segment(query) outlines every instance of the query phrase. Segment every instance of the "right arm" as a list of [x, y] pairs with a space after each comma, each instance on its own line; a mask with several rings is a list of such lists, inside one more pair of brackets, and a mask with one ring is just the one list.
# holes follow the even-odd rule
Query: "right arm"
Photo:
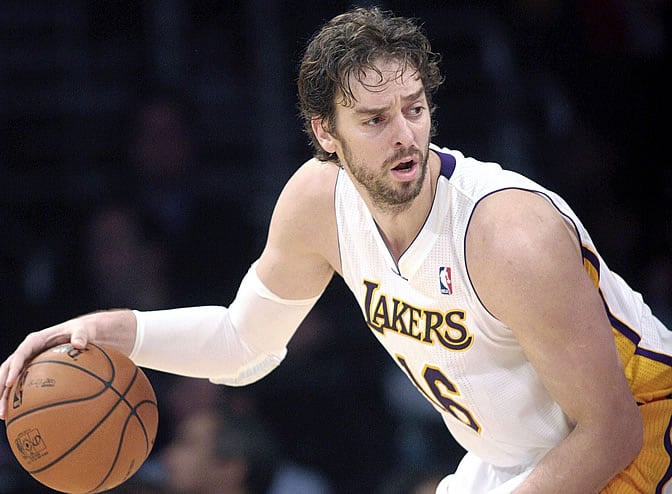
[[[176, 309], [167, 311], [137, 312], [126, 309], [91, 313], [29, 334], [0, 367], [0, 388], [3, 392], [0, 402], [0, 418], [5, 419], [8, 393], [27, 361], [40, 352], [57, 344], [69, 342], [77, 348], [85, 348], [87, 341], [111, 346], [130, 356], [138, 365], [186, 375], [209, 378], [226, 383], [235, 383], [238, 370], [250, 371], [250, 366], [264, 366], [261, 357], [275, 358], [278, 363], [284, 356], [284, 347], [314, 303], [330, 281], [338, 261], [335, 220], [333, 212], [333, 187], [337, 167], [311, 160], [300, 168], [283, 189], [272, 217], [267, 243], [253, 273], [248, 273], [234, 301], [229, 308], [211, 307]], [[284, 318], [278, 311], [286, 313]]]

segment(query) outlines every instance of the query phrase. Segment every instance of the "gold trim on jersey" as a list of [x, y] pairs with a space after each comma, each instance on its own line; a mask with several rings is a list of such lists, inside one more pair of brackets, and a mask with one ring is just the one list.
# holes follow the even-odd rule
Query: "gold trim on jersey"
[[601, 492], [601, 494], [627, 494], [650, 493], [662, 494], [667, 493], [672, 485], [672, 468], [670, 458], [672, 451], [670, 433], [672, 426], [672, 399], [666, 399], [644, 404], [639, 407], [644, 426], [644, 432], [643, 447], [633, 461], [622, 471], [617, 474]]
[[[641, 335], [634, 329], [629, 326], [612, 312], [601, 288], [599, 293], [603, 301], [605, 309], [611, 325], [617, 350], [624, 368], [625, 375], [629, 383], [630, 388], [637, 402], [641, 404], [669, 397], [672, 393], [672, 356], [649, 350], [640, 347]], [[588, 247], [583, 244], [582, 249], [584, 267], [599, 289], [600, 266], [599, 257]]]

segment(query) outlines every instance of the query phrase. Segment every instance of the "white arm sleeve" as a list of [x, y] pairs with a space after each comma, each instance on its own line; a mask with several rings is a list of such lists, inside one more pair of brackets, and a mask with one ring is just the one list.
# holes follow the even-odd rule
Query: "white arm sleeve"
[[280, 298], [269, 290], [257, 276], [254, 263], [243, 279], [236, 296], [229, 308], [221, 306], [204, 306], [156, 311], [134, 311], [137, 323], [135, 345], [129, 357], [139, 366], [192, 377], [209, 378], [213, 383], [240, 386], [257, 381], [275, 369], [285, 357], [287, 344], [299, 325], [320, 297], [300, 300], [288, 300]]

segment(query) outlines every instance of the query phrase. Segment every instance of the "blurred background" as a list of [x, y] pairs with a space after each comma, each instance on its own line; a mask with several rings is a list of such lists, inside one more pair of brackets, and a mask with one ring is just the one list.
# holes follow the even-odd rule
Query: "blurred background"
[[[6, 356], [28, 332], [95, 309], [114, 307], [150, 309], [187, 305], [228, 304], [244, 272], [261, 251], [274, 200], [288, 176], [312, 154], [296, 108], [295, 78], [301, 53], [309, 37], [324, 21], [354, 5], [345, 1], [215, 0], [61, 0], [3, 1], [0, 9], [0, 347]], [[446, 83], [437, 95], [438, 144], [520, 171], [564, 196], [586, 224], [607, 263], [641, 292], [663, 321], [672, 323], [672, 170], [663, 151], [670, 86], [668, 76], [670, 3], [663, 0], [512, 0], [505, 2], [458, 1], [369, 2], [422, 20], [435, 51], [442, 53]], [[149, 462], [123, 492], [418, 493], [452, 469], [462, 454], [429, 406], [422, 403], [369, 334], [341, 280], [336, 278], [290, 345], [288, 360], [266, 380], [240, 390], [149, 372], [162, 408], [159, 437]], [[180, 457], [173, 452], [190, 427], [215, 427], [219, 420], [186, 421], [217, 408], [232, 416], [254, 417], [272, 437], [273, 465], [286, 465], [263, 490], [170, 486], [168, 479]], [[42, 491], [16, 466], [4, 438], [0, 445], [0, 494]]]

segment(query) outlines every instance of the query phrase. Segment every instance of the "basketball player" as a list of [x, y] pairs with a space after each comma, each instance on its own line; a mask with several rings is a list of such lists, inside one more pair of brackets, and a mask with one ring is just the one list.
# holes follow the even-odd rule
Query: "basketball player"
[[[356, 9], [332, 19], [311, 39], [300, 68], [298, 93], [316, 156], [298, 169], [278, 198], [264, 250], [242, 281], [231, 307], [199, 307], [150, 312], [123, 310], [92, 313], [31, 334], [0, 367], [0, 386], [12, 385], [29, 356], [65, 340], [80, 348], [88, 341], [114, 345], [142, 366], [232, 385], [246, 385], [271, 372], [285, 358], [287, 342], [336, 272], [343, 277], [358, 301], [367, 325], [400, 368], [443, 417], [447, 428], [467, 451], [456, 472], [440, 482], [438, 493], [614, 493], [671, 492], [672, 335], [653, 315], [637, 293], [607, 267], [578, 218], [559, 196], [522, 176], [432, 144], [432, 96], [441, 82], [436, 56], [415, 23], [374, 9]], [[7, 394], [5, 389], [0, 415], [6, 416]]]

